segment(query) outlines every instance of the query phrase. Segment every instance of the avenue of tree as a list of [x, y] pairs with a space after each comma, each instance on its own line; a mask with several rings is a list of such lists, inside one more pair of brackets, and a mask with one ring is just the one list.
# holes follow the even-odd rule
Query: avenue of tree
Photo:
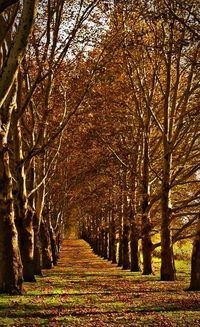
[[[0, 0], [0, 293], [21, 294], [23, 282], [36, 282], [35, 276], [57, 264], [61, 242], [67, 227], [75, 224], [78, 235], [90, 243], [94, 252], [126, 269], [141, 271], [144, 275], [153, 274], [152, 261], [153, 252], [160, 247], [161, 260], [160, 277], [162, 281], [174, 281], [176, 277], [173, 248], [175, 243], [186, 240], [194, 243], [191, 255], [191, 277], [189, 290], [200, 290], [200, 81], [200, 27], [199, 0], [150, 0], [146, 1], [64, 0]], [[140, 263], [140, 251], [143, 259]]]

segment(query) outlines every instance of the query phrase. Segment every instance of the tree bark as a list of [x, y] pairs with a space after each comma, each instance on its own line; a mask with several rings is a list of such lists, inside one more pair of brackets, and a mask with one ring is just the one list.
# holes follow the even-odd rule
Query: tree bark
[[119, 206], [119, 223], [118, 238], [119, 236], [118, 241], [118, 261], [117, 263], [119, 267], [121, 267], [123, 263], [123, 257], [122, 242], [122, 216], [121, 209], [120, 207], [122, 206]]
[[132, 272], [135, 272], [140, 271], [139, 263], [138, 250], [138, 241], [139, 239], [138, 234], [138, 230], [136, 225], [134, 213], [132, 209], [131, 208], [130, 217], [130, 248], [131, 252], [130, 259], [131, 257], [130, 268]]
[[129, 222], [129, 213], [127, 199], [127, 183], [126, 176], [127, 172], [125, 171], [123, 175], [122, 186], [123, 186], [122, 197], [122, 241], [122, 265], [123, 269], [127, 269], [130, 268], [129, 251], [129, 233], [130, 229]]
[[171, 211], [170, 204], [171, 206], [170, 191], [170, 179], [171, 175], [172, 155], [171, 142], [170, 121], [174, 117], [170, 117], [170, 102], [171, 80], [171, 76], [173, 44], [173, 29], [174, 25], [172, 20], [171, 22], [168, 49], [166, 60], [166, 86], [165, 93], [163, 111], [164, 109], [163, 115], [164, 119], [163, 124], [163, 133], [162, 137], [163, 147], [163, 164], [162, 187], [161, 206], [162, 210], [161, 233], [161, 280], [165, 281], [172, 281], [176, 279], [176, 276], [174, 262], [173, 249], [171, 233], [170, 227], [171, 217]]
[[21, 100], [20, 102], [21, 94], [21, 81], [19, 77], [17, 102], [19, 106], [13, 114], [12, 119], [12, 128], [14, 143], [15, 165], [14, 163], [15, 171], [15, 179], [16, 183], [15, 198], [15, 204], [16, 222], [18, 231], [19, 239], [19, 244], [23, 266], [23, 275], [24, 281], [29, 282], [35, 282], [34, 271], [33, 267], [34, 249], [34, 242], [33, 219], [33, 210], [29, 207], [26, 186], [26, 177], [24, 165], [22, 162], [23, 158], [22, 139], [20, 122], [18, 118], [18, 113], [20, 108]]
[[120, 193], [119, 214], [119, 239], [118, 266], [122, 266], [123, 269], [127, 269], [130, 267], [129, 252], [129, 234], [130, 228], [129, 223], [128, 204], [127, 195], [128, 197], [127, 176], [127, 171], [123, 166], [120, 170], [120, 180], [121, 188]]
[[194, 240], [193, 245], [192, 255], [191, 264], [191, 278], [189, 290], [200, 291], [200, 216], [199, 214], [199, 219], [197, 227], [197, 234]]
[[[161, 280], [166, 281], [172, 281], [176, 279], [176, 275], [174, 263], [173, 247], [170, 226], [171, 219], [170, 196], [170, 180], [171, 158], [171, 154], [169, 144], [166, 133], [163, 136], [163, 146], [164, 150], [163, 167], [162, 193], [161, 200], [162, 213], [161, 232]], [[168, 119], [168, 114], [166, 120]]]
[[23, 278], [25, 282], [35, 282], [34, 269], [33, 261], [34, 259], [34, 240], [33, 219], [33, 211], [29, 208], [26, 213], [25, 217], [18, 217], [17, 220], [17, 227], [19, 238], [19, 245], [20, 251], [23, 267]]
[[[33, 24], [38, 4], [38, 0], [26, 0], [23, 2], [23, 6], [22, 15], [20, 21], [20, 25], [18, 31], [16, 35], [14, 44], [10, 51], [8, 58], [5, 62], [2, 70], [2, 74], [0, 76], [0, 107], [1, 109], [8, 95], [11, 90], [16, 78], [18, 68], [23, 58], [24, 53], [28, 40]], [[3, 5], [4, 1], [3, 0], [1, 4]]]
[[40, 236], [42, 252], [42, 268], [45, 269], [51, 269], [52, 267], [52, 258], [50, 241], [50, 237], [48, 228], [43, 220], [42, 221], [40, 225]]
[[[20, 19], [20, 25], [17, 31], [13, 46], [9, 50], [8, 56], [4, 58], [0, 76], [0, 232], [1, 236], [0, 241], [0, 260], [1, 264], [0, 269], [0, 292], [15, 293], [22, 293], [22, 265], [18, 245], [18, 238], [17, 231], [14, 220], [15, 220], [13, 197], [12, 195], [13, 191], [12, 176], [10, 171], [9, 152], [7, 141], [10, 128], [11, 117], [13, 108], [16, 104], [16, 96], [10, 108], [8, 108], [8, 99], [12, 91], [14, 95], [16, 95], [16, 91], [13, 86], [16, 79], [19, 65], [23, 59], [24, 51], [26, 47], [36, 13], [37, 5], [38, 4], [37, 0], [27, 0], [23, 2], [22, 15]], [[1, 10], [5, 10], [5, 1], [0, 1]], [[7, 2], [6, 6], [11, 3], [11, 1]]]
[[14, 203], [12, 193], [12, 178], [10, 170], [9, 153], [7, 146], [7, 134], [9, 129], [7, 125], [7, 133], [1, 128], [0, 135], [0, 264], [0, 293], [18, 294], [22, 294], [22, 282], [23, 278], [22, 265], [21, 258], [18, 246], [18, 237], [17, 230], [15, 224]]
[[147, 210], [145, 209], [143, 213], [142, 220], [142, 245], [143, 263], [143, 275], [148, 275], [153, 273], [152, 268], [152, 255], [153, 245], [151, 239], [150, 233], [151, 229], [151, 225], [147, 216], [145, 212]]
[[50, 237], [51, 247], [52, 257], [54, 266], [57, 265], [58, 261], [58, 250], [56, 242], [56, 237], [55, 232], [52, 225], [51, 224], [50, 222], [49, 231]]
[[19, 0], [0, 0], [0, 14], [10, 6], [19, 2]]
[[114, 218], [114, 210], [111, 210], [110, 215], [109, 233], [109, 260], [113, 261], [111, 262], [113, 263], [117, 263], [116, 254], [116, 228]]
[[108, 258], [108, 232], [106, 227], [103, 232], [103, 241], [104, 239], [103, 244], [103, 258], [106, 259]]
[[0, 263], [1, 261], [0, 270], [0, 293], [6, 293], [15, 295], [16, 294], [22, 294], [22, 287], [23, 275], [22, 264], [19, 250], [18, 245], [18, 240], [17, 231], [14, 222], [13, 206], [12, 201], [5, 203], [2, 207], [2, 201], [0, 201], [0, 207], [1, 205], [0, 214], [1, 218], [0, 223]]
[[[34, 225], [33, 223], [34, 229], [34, 272], [37, 276], [42, 274], [42, 250], [40, 234], [41, 234], [41, 228], [42, 214], [44, 206], [45, 192], [45, 180], [37, 190], [34, 194], [34, 198], [33, 199], [35, 208]], [[42, 156], [40, 166], [41, 164], [41, 169], [38, 173], [40, 179], [44, 178], [45, 172], [45, 161], [44, 156]], [[32, 177], [33, 177], [33, 185], [35, 186], [37, 185], [36, 176], [36, 164], [34, 161]]]
[[[37, 225], [39, 224], [37, 223], [34, 218], [34, 257], [33, 264], [34, 274], [37, 275], [42, 275], [42, 260], [40, 239], [40, 233], [39, 228], [41, 227]], [[36, 217], [36, 214], [35, 215]]]
[[143, 156], [142, 179], [142, 205], [141, 203], [142, 211], [142, 241], [143, 263], [143, 275], [147, 275], [152, 274], [152, 244], [150, 232], [151, 230], [151, 225], [147, 210], [148, 209], [149, 195], [149, 149], [148, 138], [149, 132], [150, 116], [148, 115], [146, 123], [145, 130], [143, 134]]
[[126, 223], [123, 227], [122, 243], [123, 259], [123, 263], [122, 265], [123, 269], [128, 269], [130, 268], [129, 251], [129, 225], [127, 224]]

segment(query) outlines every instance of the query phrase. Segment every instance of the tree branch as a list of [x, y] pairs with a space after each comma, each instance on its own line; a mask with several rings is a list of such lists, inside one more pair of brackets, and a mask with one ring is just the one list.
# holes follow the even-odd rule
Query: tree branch
[[10, 6], [19, 2], [19, 0], [0, 0], [0, 14]]

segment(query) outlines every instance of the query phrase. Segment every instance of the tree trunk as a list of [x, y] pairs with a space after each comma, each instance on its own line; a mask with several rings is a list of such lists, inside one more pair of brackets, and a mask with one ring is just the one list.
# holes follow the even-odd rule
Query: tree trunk
[[98, 254], [98, 234], [97, 236], [98, 232], [97, 219], [95, 222], [94, 228], [94, 232], [92, 233], [94, 233], [93, 237], [94, 241], [92, 242], [94, 242], [93, 249], [94, 253], [97, 254]]
[[150, 234], [151, 226], [150, 222], [149, 222], [148, 218], [145, 213], [143, 213], [142, 220], [142, 245], [143, 263], [143, 275], [147, 275], [152, 274], [152, 250], [153, 250], [151, 238]]
[[104, 231], [104, 235], [103, 250], [103, 258], [106, 259], [108, 258], [108, 235], [107, 228], [105, 228]]
[[[26, 177], [24, 165], [22, 162], [23, 158], [22, 139], [20, 122], [18, 116], [19, 109], [16, 109], [13, 114], [12, 119], [12, 130], [14, 142], [15, 166], [15, 179], [16, 183], [15, 200], [15, 206], [16, 222], [18, 230], [19, 240], [19, 244], [23, 266], [23, 275], [24, 281], [29, 282], [35, 282], [34, 271], [33, 267], [34, 247], [33, 215], [33, 210], [29, 207], [28, 202], [26, 186]], [[21, 89], [22, 85], [21, 76], [19, 72], [18, 81], [18, 89], [17, 104], [20, 109], [21, 106]]]
[[33, 261], [34, 259], [34, 241], [33, 218], [33, 214], [32, 210], [29, 209], [24, 220], [22, 221], [22, 225], [20, 229], [19, 230], [19, 238], [20, 250], [23, 266], [23, 277], [25, 282], [35, 282], [34, 269]]
[[112, 210], [110, 214], [111, 216], [109, 228], [109, 260], [113, 261], [111, 262], [113, 263], [117, 263], [116, 254], [116, 230], [114, 218], [114, 210]]
[[153, 273], [152, 268], [152, 242], [150, 237], [146, 238], [143, 238], [142, 240], [142, 244], [143, 262], [143, 275], [149, 275]]
[[129, 223], [129, 214], [126, 191], [126, 173], [123, 181], [124, 185], [123, 184], [124, 188], [122, 203], [122, 223], [123, 221], [122, 228], [122, 265], [123, 269], [127, 269], [130, 268], [129, 251], [129, 232], [130, 228]]
[[100, 230], [98, 227], [97, 238], [97, 253], [99, 256], [101, 252], [100, 243]]
[[104, 243], [104, 233], [103, 229], [100, 229], [99, 242], [100, 240], [100, 256], [103, 257], [103, 251], [104, 247], [103, 249]]
[[170, 175], [170, 161], [171, 163], [170, 153], [167, 146], [165, 146], [164, 167], [163, 171], [162, 194], [161, 202], [162, 208], [162, 212], [161, 235], [161, 281], [173, 281], [176, 279], [176, 275], [174, 263], [173, 249], [171, 233], [170, 228], [171, 214], [171, 210], [169, 205], [170, 201], [170, 189], [169, 185]]
[[39, 236], [40, 234], [38, 226], [35, 223], [34, 226], [34, 257], [33, 264], [34, 274], [37, 275], [42, 275], [42, 261], [41, 257], [42, 257], [41, 253], [40, 236]]
[[122, 243], [123, 259], [123, 263], [122, 265], [123, 269], [128, 269], [130, 268], [129, 251], [129, 225], [125, 224], [123, 227]]
[[121, 218], [122, 234], [121, 238], [122, 244], [122, 265], [123, 269], [127, 269], [130, 267], [129, 252], [129, 232], [130, 228], [129, 223], [129, 218], [128, 201], [127, 196], [128, 192], [127, 177], [127, 170], [123, 169], [120, 170], [121, 176], [121, 209]]
[[172, 47], [173, 41], [173, 25], [172, 23], [170, 32], [169, 47], [167, 54], [166, 67], [166, 86], [164, 99], [163, 114], [163, 130], [162, 134], [163, 150], [163, 159], [162, 168], [163, 172], [162, 179], [162, 188], [161, 205], [162, 211], [161, 234], [161, 280], [166, 281], [172, 281], [176, 279], [176, 275], [175, 271], [173, 251], [172, 241], [170, 228], [171, 216], [171, 211], [170, 204], [171, 206], [170, 191], [170, 182], [171, 172], [172, 158], [171, 139], [172, 137], [170, 127], [172, 117], [170, 117], [170, 100], [171, 82], [172, 70], [171, 72], [172, 64], [172, 59], [173, 51]]
[[119, 232], [118, 247], [118, 267], [121, 267], [123, 263], [123, 258], [122, 243], [122, 214], [120, 209], [119, 216], [119, 221], [120, 219], [119, 226]]
[[194, 240], [192, 253], [191, 268], [191, 278], [189, 290], [200, 291], [200, 214], [197, 228], [197, 234]]
[[162, 224], [161, 245], [161, 280], [164, 281], [172, 281], [176, 280], [176, 274], [175, 270], [173, 252], [171, 238], [169, 227], [166, 225]]
[[[2, 67], [2, 72], [0, 76], [0, 160], [0, 239], [0, 292], [15, 293], [21, 293], [22, 289], [22, 265], [18, 245], [18, 239], [17, 230], [15, 224], [14, 205], [12, 195], [13, 191], [12, 178], [10, 170], [9, 153], [7, 142], [12, 112], [12, 108], [6, 109], [5, 104], [12, 91], [16, 96], [16, 92], [13, 88], [16, 78], [19, 65], [23, 58], [24, 50], [26, 47], [36, 13], [38, 2], [35, 0], [28, 0], [23, 2], [22, 12], [19, 27], [15, 36], [13, 45], [9, 50], [7, 58], [4, 61], [4, 67]], [[16, 101], [14, 101], [12, 107], [16, 105]]]
[[22, 11], [19, 27], [15, 36], [14, 43], [9, 50], [9, 54], [7, 60], [6, 60], [0, 76], [0, 107], [1, 109], [6, 100], [15, 82], [16, 77], [18, 68], [23, 59], [24, 53], [28, 40], [33, 25], [37, 10], [38, 4], [38, 0], [27, 0], [23, 2]]
[[12, 178], [10, 170], [9, 153], [7, 147], [7, 134], [2, 131], [0, 133], [0, 293], [18, 294], [22, 294], [22, 284], [23, 276], [21, 259], [19, 250], [18, 245], [18, 237], [17, 230], [15, 225], [14, 206], [12, 194]]
[[8, 202], [0, 201], [0, 217], [1, 215], [0, 224], [0, 263], [1, 261], [0, 270], [0, 293], [6, 293], [15, 295], [16, 294], [22, 294], [22, 289], [23, 273], [21, 259], [19, 250], [18, 245], [18, 240], [17, 231], [14, 222], [14, 213], [13, 215], [14, 210], [12, 207], [12, 199], [11, 202], [7, 201]]
[[[35, 208], [34, 225], [34, 272], [37, 276], [42, 274], [42, 250], [40, 234], [41, 228], [42, 214], [44, 206], [45, 192], [45, 181], [44, 181], [34, 194], [34, 195], [33, 199]], [[45, 174], [45, 160], [43, 155], [41, 161], [41, 168], [38, 173], [40, 179], [44, 178]], [[33, 167], [32, 176], [33, 180], [32, 182], [34, 187], [36, 187], [37, 183], [36, 178], [37, 174], [36, 173], [36, 164], [34, 160], [33, 164], [32, 169]]]
[[40, 236], [42, 252], [42, 268], [45, 269], [51, 269], [52, 267], [52, 256], [50, 246], [50, 237], [48, 229], [43, 219], [40, 225]]
[[138, 241], [139, 239], [138, 234], [138, 230], [136, 224], [133, 210], [131, 208], [130, 217], [130, 244], [131, 256], [130, 268], [132, 272], [135, 272], [140, 271], [139, 263], [138, 250]]
[[149, 145], [150, 121], [150, 116], [148, 112], [145, 122], [145, 129], [143, 133], [143, 152], [142, 175], [142, 205], [141, 203], [142, 211], [142, 241], [143, 263], [143, 275], [147, 275], [152, 274], [152, 245], [150, 233], [151, 229], [151, 225], [147, 210], [148, 210], [149, 198]]
[[57, 265], [58, 259], [58, 250], [56, 242], [56, 236], [52, 225], [50, 224], [49, 230], [51, 245], [52, 257], [54, 266], [55, 265]]

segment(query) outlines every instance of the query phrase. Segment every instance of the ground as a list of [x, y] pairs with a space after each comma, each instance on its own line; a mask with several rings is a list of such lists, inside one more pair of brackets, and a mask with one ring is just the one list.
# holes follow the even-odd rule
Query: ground
[[152, 276], [143, 276], [139, 273], [133, 273], [126, 271], [95, 255], [87, 243], [82, 240], [67, 240], [63, 242], [60, 260], [58, 266], [52, 269], [44, 272], [42, 277], [37, 277], [37, 283], [26, 283], [24, 296], [16, 296], [0, 295], [0, 326], [92, 326], [98, 327], [111, 326], [188, 326], [195, 327], [200, 326], [200, 292], [190, 292], [186, 291], [189, 281], [189, 272], [184, 266], [180, 266], [177, 282], [161, 282], [157, 273]]

